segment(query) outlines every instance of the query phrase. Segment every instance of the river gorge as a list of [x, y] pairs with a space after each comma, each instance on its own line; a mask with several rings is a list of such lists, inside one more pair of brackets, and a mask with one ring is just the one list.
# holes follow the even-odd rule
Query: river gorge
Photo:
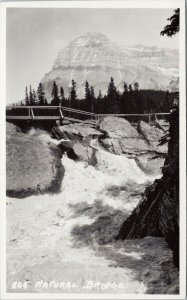
[[[119, 239], [117, 237], [124, 223], [142, 200], [145, 189], [152, 185], [154, 181], [162, 177], [161, 169], [164, 164], [164, 156], [167, 152], [167, 145], [158, 146], [160, 138], [164, 135], [164, 130], [160, 124], [151, 128], [147, 123], [140, 122], [139, 127], [135, 127], [125, 120], [113, 117], [109, 117], [102, 120], [99, 128], [93, 128], [83, 124], [71, 124], [53, 128], [50, 132], [36, 127], [31, 127], [24, 132], [23, 128], [7, 123], [7, 287], [9, 292], [35, 292], [90, 293], [171, 294], [178, 294], [178, 270], [173, 263], [173, 254], [163, 236], [146, 236], [141, 238]], [[11, 161], [14, 156], [16, 163], [12, 166]]]

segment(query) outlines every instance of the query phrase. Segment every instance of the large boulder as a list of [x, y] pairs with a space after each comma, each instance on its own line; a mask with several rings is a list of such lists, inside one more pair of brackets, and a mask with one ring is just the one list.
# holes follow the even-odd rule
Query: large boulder
[[110, 116], [109, 116], [102, 119], [99, 126], [100, 130], [105, 131], [107, 134], [109, 138], [139, 138], [139, 134], [137, 131], [126, 119], [118, 117]]
[[163, 130], [162, 130], [157, 127], [153, 126], [151, 126], [143, 121], [140, 121], [140, 122], [138, 125], [137, 129], [144, 139], [150, 146], [150, 150], [160, 153], [167, 153], [168, 148], [168, 144], [160, 145], [160, 142], [164, 134]]
[[96, 129], [91, 127], [92, 126], [87, 124], [81, 123], [83, 124], [73, 124], [56, 127], [52, 129], [51, 133], [53, 137], [60, 140], [59, 148], [60, 147], [62, 151], [62, 152], [67, 154], [67, 156], [75, 160], [79, 160], [87, 162], [90, 164], [94, 165], [96, 164], [95, 149], [90, 145], [90, 141], [96, 138], [103, 136], [102, 132]]
[[111, 116], [104, 118], [100, 123], [99, 129], [105, 134], [105, 138], [99, 138], [100, 144], [106, 149], [112, 153], [117, 154], [117, 155], [124, 154], [132, 156], [134, 156], [151, 151], [151, 147], [150, 145], [144, 137], [138, 132], [136, 128], [131, 125], [131, 123], [126, 120], [127, 119]]
[[162, 130], [154, 126], [150, 126], [150, 125], [143, 121], [140, 121], [139, 126], [138, 124], [138, 129], [141, 135], [149, 142], [159, 141], [163, 135], [163, 134]]
[[62, 153], [66, 154], [68, 157], [74, 160], [78, 160], [86, 162], [91, 165], [96, 165], [97, 162], [95, 154], [96, 153], [96, 149], [95, 149], [89, 145], [89, 143], [83, 141], [83, 142], [78, 141], [74, 140], [70, 140], [72, 141], [61, 141], [59, 145], [59, 146], [62, 151]]
[[6, 132], [7, 136], [13, 135], [18, 132], [21, 132], [21, 130], [18, 126], [8, 122], [6, 122]]
[[7, 195], [11, 197], [16, 197], [21, 198], [35, 194], [49, 192], [54, 193], [60, 190], [62, 178], [64, 173], [64, 169], [61, 163], [61, 153], [58, 147], [54, 145], [41, 140], [38, 138], [30, 136], [21, 132], [17, 132], [17, 127], [11, 124], [7, 124], [6, 158], [6, 175]]
[[141, 154], [146, 153], [151, 150], [149, 145], [148, 145], [146, 141], [140, 138], [117, 138], [119, 139], [111, 138], [106, 138], [104, 139], [100, 139], [100, 145], [101, 145], [108, 151], [115, 154], [119, 155], [124, 154], [132, 157]]

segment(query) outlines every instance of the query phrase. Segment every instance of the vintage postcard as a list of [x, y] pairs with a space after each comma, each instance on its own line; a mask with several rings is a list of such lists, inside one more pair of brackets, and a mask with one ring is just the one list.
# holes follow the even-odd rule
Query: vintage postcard
[[0, 6], [1, 114], [0, 118], [1, 152], [1, 299], [185, 299], [186, 294], [186, 113], [185, 40], [185, 0], [132, 1], [118, 1], [1, 1]]

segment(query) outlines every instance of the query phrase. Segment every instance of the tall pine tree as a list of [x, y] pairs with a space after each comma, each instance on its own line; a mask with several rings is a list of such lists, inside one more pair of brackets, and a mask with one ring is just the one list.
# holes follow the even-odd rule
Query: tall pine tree
[[107, 112], [112, 114], [116, 114], [120, 113], [119, 104], [119, 95], [116, 88], [114, 82], [114, 80], [111, 76], [110, 84], [109, 82], [107, 94], [108, 106]]
[[60, 105], [64, 106], [65, 103], [64, 90], [62, 86], [60, 88]]
[[33, 94], [32, 92], [33, 96], [33, 105], [38, 105], [39, 103], [39, 99], [38, 101], [37, 96], [35, 91], [33, 88]]
[[96, 102], [95, 104], [96, 100], [95, 97], [94, 88], [92, 85], [90, 88], [91, 105], [91, 112], [93, 113], [95, 110], [95, 106]]
[[129, 92], [132, 92], [132, 86], [133, 85], [129, 84]]
[[25, 105], [30, 105], [30, 104], [28, 93], [28, 89], [26, 85], [25, 94]]
[[85, 94], [86, 108], [87, 111], [91, 111], [91, 94], [89, 85], [88, 81], [86, 81], [85, 86]]
[[98, 95], [97, 99], [100, 100], [101, 100], [103, 96], [102, 95], [101, 91], [100, 89]]
[[98, 95], [96, 102], [95, 100], [96, 103], [95, 108], [95, 113], [102, 113], [102, 103], [103, 97], [100, 89]]
[[33, 94], [31, 84], [30, 86], [29, 97], [29, 101], [30, 105], [34, 105], [33, 98]]
[[70, 96], [70, 107], [74, 107], [75, 109], [76, 105], [76, 101], [77, 97], [76, 90], [76, 83], [73, 79], [71, 83]]
[[128, 87], [126, 82], [124, 82], [124, 87], [123, 85], [124, 90], [124, 94], [126, 92], [128, 92]]
[[134, 90], [137, 91], [139, 90], [139, 84], [140, 83], [136, 82], [134, 84]]
[[38, 97], [39, 105], [45, 105], [45, 101], [46, 102], [44, 89], [42, 83], [39, 83], [38, 90], [37, 88], [37, 93]]
[[58, 106], [60, 102], [58, 91], [58, 87], [55, 81], [54, 80], [52, 91], [52, 95], [51, 93], [52, 97], [51, 105], [56, 106]]

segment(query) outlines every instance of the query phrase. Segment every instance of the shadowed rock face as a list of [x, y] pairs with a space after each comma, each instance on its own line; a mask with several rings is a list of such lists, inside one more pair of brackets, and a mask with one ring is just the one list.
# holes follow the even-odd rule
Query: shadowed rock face
[[164, 236], [169, 245], [173, 251], [173, 259], [176, 266], [179, 267], [179, 122], [179, 117], [178, 108], [175, 108], [170, 117], [170, 138], [168, 146], [168, 155], [163, 168], [163, 175], [161, 179], [157, 180], [149, 187], [145, 191], [144, 196], [141, 202], [138, 206], [132, 213], [128, 219], [124, 222], [116, 239], [137, 238], [148, 236]]
[[123, 90], [123, 82], [126, 81], [128, 85], [134, 81], [139, 81], [141, 89], [166, 89], [174, 91], [178, 89], [178, 54], [177, 50], [161, 49], [154, 47], [148, 47], [140, 45], [122, 47], [113, 42], [104, 35], [100, 33], [88, 33], [77, 38], [59, 52], [50, 72], [46, 74], [42, 80], [42, 82], [45, 88], [47, 98], [50, 100], [53, 81], [56, 81], [57, 85], [63, 86], [66, 96], [72, 79], [76, 80], [77, 86], [77, 92], [79, 97], [84, 97], [85, 91], [85, 83], [86, 79], [95, 89], [96, 95], [100, 89], [104, 95], [107, 89], [107, 86], [111, 76], [114, 78], [119, 90]]
[[64, 169], [61, 163], [61, 154], [58, 148], [54, 145], [43, 142], [37, 138], [31, 137], [21, 132], [17, 132], [17, 128], [13, 124], [7, 123], [6, 161], [7, 194], [7, 196], [19, 198], [23, 198], [30, 195], [48, 192], [54, 193], [59, 191], [64, 172]]

